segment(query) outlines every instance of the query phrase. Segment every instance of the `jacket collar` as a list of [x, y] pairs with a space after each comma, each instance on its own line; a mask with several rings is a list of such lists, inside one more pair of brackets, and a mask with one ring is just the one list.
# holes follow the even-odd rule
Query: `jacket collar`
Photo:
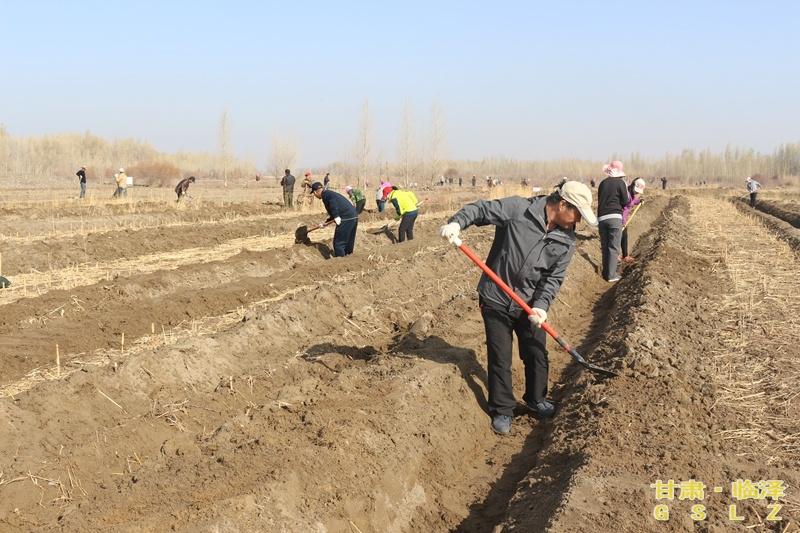
[[548, 232], [545, 217], [546, 196], [539, 196], [530, 198], [531, 202], [527, 212], [533, 220], [538, 229], [549, 238], [563, 243], [571, 246], [576, 240], [576, 233], [572, 230], [566, 231], [558, 227]]

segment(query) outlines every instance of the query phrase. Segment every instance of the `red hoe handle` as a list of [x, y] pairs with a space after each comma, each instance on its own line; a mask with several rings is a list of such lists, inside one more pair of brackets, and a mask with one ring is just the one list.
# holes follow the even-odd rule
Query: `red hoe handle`
[[[452, 242], [456, 246], [471, 260], [521, 308], [529, 316], [534, 313], [530, 306], [510, 287], [476, 255], [474, 251], [462, 242], [459, 238], [455, 238]], [[557, 331], [546, 322], [541, 324], [541, 328], [548, 334], [566, 351], [570, 354], [577, 363], [590, 370], [609, 376], [618, 376], [617, 372], [597, 366], [589, 362], [573, 347], [559, 335]]]

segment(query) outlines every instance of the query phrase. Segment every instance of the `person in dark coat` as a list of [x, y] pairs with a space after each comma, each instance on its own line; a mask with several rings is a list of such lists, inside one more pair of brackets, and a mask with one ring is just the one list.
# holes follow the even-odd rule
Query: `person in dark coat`
[[287, 208], [293, 208], [293, 194], [295, 183], [295, 177], [291, 173], [289, 169], [285, 169], [285, 174], [280, 183], [283, 191], [284, 205]]
[[196, 179], [193, 175], [189, 177], [184, 179], [179, 182], [175, 188], [175, 191], [177, 195], [177, 199], [176, 202], [179, 202], [183, 196], [187, 196], [187, 192], [190, 185], [196, 181]]
[[86, 178], [86, 167], [82, 166], [76, 175], [79, 179], [80, 191], [80, 198], [84, 198], [85, 196], [87, 183]]
[[351, 202], [341, 194], [329, 189], [325, 189], [323, 184], [319, 182], [314, 182], [311, 187], [312, 192], [315, 197], [322, 200], [329, 217], [325, 222], [321, 223], [320, 228], [332, 223], [336, 224], [333, 240], [334, 257], [342, 257], [353, 253], [358, 221], [358, 215], [355, 208]]

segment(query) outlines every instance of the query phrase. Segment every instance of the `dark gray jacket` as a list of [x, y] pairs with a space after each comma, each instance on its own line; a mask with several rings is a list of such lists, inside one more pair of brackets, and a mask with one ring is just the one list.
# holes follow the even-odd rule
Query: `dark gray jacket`
[[295, 184], [295, 178], [292, 174], [288, 174], [283, 177], [280, 182], [284, 192], [293, 192]]
[[[562, 283], [569, 263], [575, 251], [576, 233], [558, 228], [548, 232], [545, 217], [546, 196], [529, 198], [511, 197], [488, 201], [482, 200], [467, 205], [450, 218], [449, 222], [458, 222], [462, 229], [474, 224], [478, 226], [496, 225], [495, 237], [486, 262], [491, 269], [533, 307], [548, 310]], [[501, 306], [513, 313], [520, 312], [519, 307], [484, 274], [478, 285], [478, 291], [482, 300], [493, 306]]]

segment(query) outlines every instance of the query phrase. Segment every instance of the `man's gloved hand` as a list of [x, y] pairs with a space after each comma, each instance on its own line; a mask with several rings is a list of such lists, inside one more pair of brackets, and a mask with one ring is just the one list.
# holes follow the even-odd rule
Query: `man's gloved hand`
[[547, 319], [547, 313], [545, 310], [538, 308], [532, 308], [533, 313], [528, 317], [534, 327], [539, 328]]
[[341, 224], [342, 220], [340, 216], [339, 218], [338, 216], [334, 218], [334, 221], [337, 226]]
[[441, 226], [440, 231], [440, 235], [452, 243], [454, 239], [458, 238], [461, 230], [459, 222], [452, 222], [445, 225]]

